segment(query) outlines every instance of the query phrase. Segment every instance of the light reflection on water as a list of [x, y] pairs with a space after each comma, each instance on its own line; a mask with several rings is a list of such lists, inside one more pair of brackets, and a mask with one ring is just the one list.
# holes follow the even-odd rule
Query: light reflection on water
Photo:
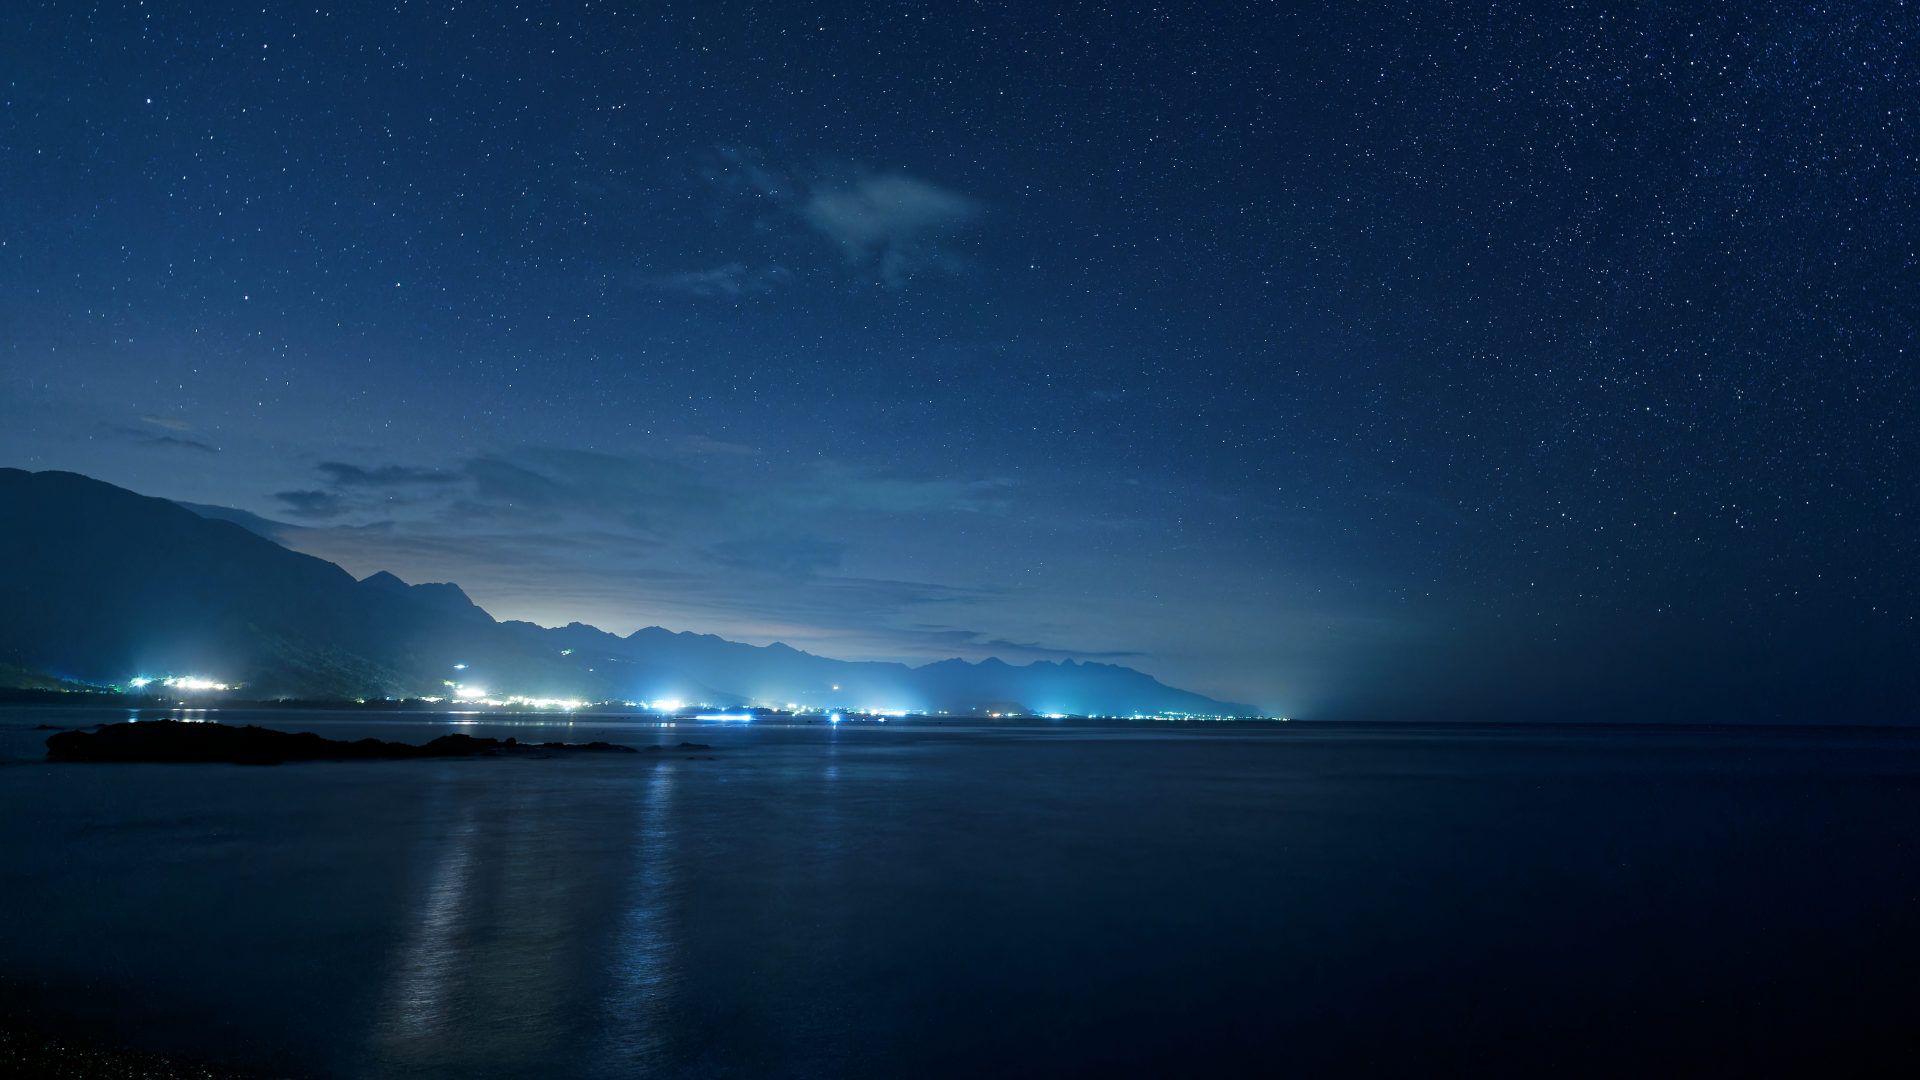
[[1496, 1054], [1495, 1071], [1553, 1071], [1571, 1046], [1585, 1067], [1778, 1055], [1813, 1035], [1873, 1051], [1910, 1032], [1900, 1005], [1920, 941], [1909, 899], [1920, 892], [1920, 739], [1887, 732], [1763, 733], [1165, 727], [616, 723], [606, 719], [224, 713], [212, 719], [419, 743], [457, 724], [480, 735], [716, 745], [711, 754], [281, 766], [50, 766], [39, 762], [42, 721], [74, 724], [73, 711], [0, 709], [0, 980], [12, 1006], [48, 1022], [82, 1021], [93, 1036], [291, 1075], [445, 1077], [852, 1076], [1264, 1071], [1278, 1062], [1300, 1071], [1445, 1071]]
[[[434, 868], [409, 940], [398, 953], [396, 969], [387, 1002], [380, 1011], [383, 1023], [374, 1037], [377, 1061], [426, 1060], [441, 1039], [460, 958], [458, 940], [461, 923], [470, 907], [474, 883], [478, 825], [473, 807], [460, 808], [456, 824], [449, 830], [438, 851], [428, 856]], [[444, 789], [436, 792], [436, 814], [447, 813]]]
[[667, 1064], [668, 1017], [678, 977], [672, 908], [675, 887], [674, 874], [673, 789], [677, 763], [662, 762], [637, 790], [632, 805], [636, 859], [621, 920], [608, 954], [609, 978], [601, 1022], [607, 1035], [595, 1071], [603, 1075], [626, 1075], [658, 1069]]
[[[671, 880], [671, 779], [676, 762], [664, 761], [637, 776], [599, 777], [582, 791], [500, 775], [485, 784], [457, 774], [458, 763], [442, 763], [429, 798], [420, 863], [434, 868], [417, 903], [402, 913], [408, 927], [389, 974], [367, 1058], [357, 1070], [369, 1075], [533, 1075], [548, 1071], [556, 1038], [588, 1046], [596, 1039], [623, 1058], [643, 1059], [657, 1050], [671, 976], [672, 945], [665, 903]], [[591, 1023], [596, 1007], [609, 1011], [596, 1031]]]

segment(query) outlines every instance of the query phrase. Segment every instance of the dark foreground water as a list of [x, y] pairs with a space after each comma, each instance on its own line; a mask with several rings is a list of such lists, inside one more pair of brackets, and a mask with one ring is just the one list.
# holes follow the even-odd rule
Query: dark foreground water
[[[601, 758], [243, 766], [44, 765], [38, 723], [80, 726], [126, 713], [0, 709], [0, 990], [14, 1022], [281, 1075], [406, 1077], [823, 1076], [1340, 1073], [1797, 1072], [1920, 1064], [1920, 737], [1900, 731], [1116, 725], [648, 726], [592, 717], [546, 729], [487, 722], [461, 730], [549, 738], [713, 743], [708, 759]], [[223, 721], [422, 742], [458, 717], [231, 711]]]

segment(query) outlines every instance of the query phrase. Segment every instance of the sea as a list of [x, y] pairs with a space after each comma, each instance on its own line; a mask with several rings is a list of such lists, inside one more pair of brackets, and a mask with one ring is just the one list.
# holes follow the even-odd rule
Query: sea
[[1913, 1074], [1920, 1061], [1920, 731], [1888, 727], [1432, 725], [1114, 721], [664, 722], [627, 716], [237, 710], [195, 716], [349, 738], [420, 742], [453, 731], [534, 741], [706, 744], [709, 750], [654, 754], [242, 766], [48, 764], [49, 731], [167, 712], [13, 705], [0, 710], [0, 1014], [8, 1025], [272, 1077], [731, 1077]]

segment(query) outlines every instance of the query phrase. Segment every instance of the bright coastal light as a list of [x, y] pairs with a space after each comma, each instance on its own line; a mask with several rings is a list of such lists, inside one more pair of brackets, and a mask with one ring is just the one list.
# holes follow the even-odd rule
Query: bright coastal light
[[684, 707], [684, 703], [678, 700], [670, 699], [663, 699], [652, 702], [649, 706], [652, 710], [662, 712], [676, 712]]
[[[497, 696], [480, 687], [459, 687], [454, 690], [454, 701], [466, 705], [481, 705], [499, 708], [550, 709], [572, 711], [589, 707], [592, 703], [584, 699], [574, 698], [538, 697], [521, 695]], [[444, 697], [432, 696], [419, 699], [429, 703], [440, 703], [448, 700]]]
[[739, 713], [735, 714], [723, 713], [698, 714], [693, 719], [707, 721], [751, 721], [754, 717], [749, 713]]

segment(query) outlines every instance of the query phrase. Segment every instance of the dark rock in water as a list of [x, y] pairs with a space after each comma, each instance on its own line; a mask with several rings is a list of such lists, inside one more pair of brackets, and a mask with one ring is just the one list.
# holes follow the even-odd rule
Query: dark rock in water
[[63, 730], [57, 725], [41, 723], [35, 726], [33, 730], [40, 731]]
[[329, 740], [312, 733], [290, 733], [254, 726], [237, 727], [209, 722], [157, 720], [110, 724], [94, 732], [64, 731], [47, 738], [48, 760], [64, 762], [215, 762], [245, 764], [274, 764], [297, 761], [383, 760], [545, 754], [555, 752], [635, 752], [633, 748], [604, 742], [585, 744], [547, 743], [529, 747], [513, 739], [501, 740], [458, 734], [443, 735], [421, 746], [368, 739], [353, 741]]

